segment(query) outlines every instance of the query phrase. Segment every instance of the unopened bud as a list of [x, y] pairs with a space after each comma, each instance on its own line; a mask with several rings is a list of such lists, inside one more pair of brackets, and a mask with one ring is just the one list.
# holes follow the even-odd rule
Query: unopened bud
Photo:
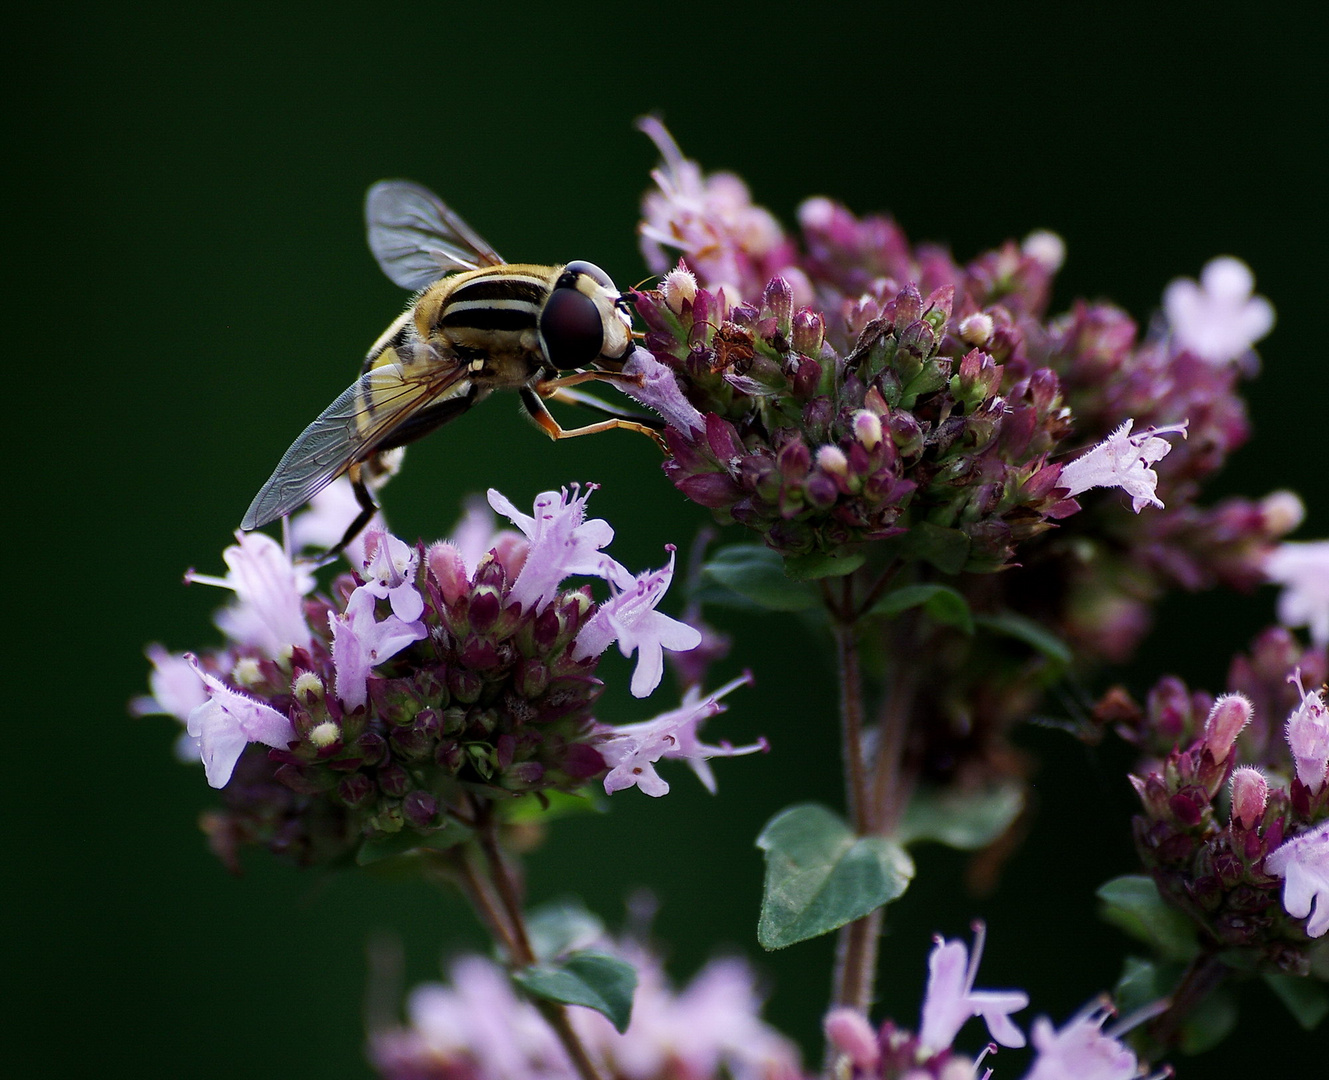
[[984, 347], [989, 344], [992, 339], [994, 328], [994, 322], [991, 316], [983, 312], [979, 312], [970, 315], [961, 321], [959, 328], [960, 337], [967, 343], [976, 347]]
[[842, 477], [846, 475], [848, 468], [848, 460], [843, 452], [837, 447], [833, 445], [825, 445], [818, 450], [816, 458], [818, 466], [825, 472]]
[[661, 289], [665, 302], [674, 313], [681, 315], [684, 303], [691, 304], [695, 299], [697, 292], [697, 284], [695, 276], [680, 265], [665, 276]]
[[1267, 805], [1268, 795], [1268, 781], [1258, 768], [1243, 766], [1234, 770], [1231, 782], [1232, 820], [1243, 829], [1253, 829], [1262, 819]]
[[292, 685], [292, 693], [299, 703], [307, 707], [323, 700], [325, 689], [322, 680], [314, 672], [304, 671], [297, 676]]
[[807, 308], [801, 308], [793, 315], [792, 328], [792, 345], [795, 351], [811, 356], [819, 355], [822, 347], [825, 327], [824, 317], [821, 313]]
[[1064, 240], [1057, 234], [1048, 230], [1036, 230], [1028, 235], [1022, 243], [1022, 253], [1038, 262], [1050, 273], [1056, 273], [1065, 262], [1066, 248]]
[[1260, 507], [1268, 533], [1280, 537], [1293, 531], [1303, 522], [1305, 515], [1305, 506], [1300, 497], [1294, 492], [1286, 490], [1279, 490], [1271, 493], [1261, 500]]
[[332, 719], [317, 724], [310, 732], [308, 737], [311, 744], [319, 749], [325, 749], [340, 740], [341, 732], [339, 727]]
[[847, 1007], [838, 1007], [829, 1011], [822, 1022], [827, 1041], [848, 1058], [858, 1072], [874, 1072], [880, 1060], [880, 1045], [876, 1033], [863, 1015], [855, 1010]]
[[1205, 722], [1203, 740], [1217, 764], [1226, 760], [1240, 732], [1250, 721], [1253, 711], [1252, 703], [1243, 694], [1234, 693], [1220, 696], [1215, 702]]
[[251, 657], [246, 657], [238, 660], [232, 670], [230, 678], [233, 682], [242, 687], [251, 688], [256, 686], [263, 681], [263, 678], [259, 661]]
[[433, 795], [427, 792], [419, 790], [413, 790], [404, 797], [402, 804], [402, 812], [406, 821], [417, 828], [428, 828], [434, 824], [438, 815], [438, 806], [437, 801]]
[[855, 436], [861, 445], [869, 451], [874, 450], [881, 442], [883, 433], [880, 418], [876, 413], [866, 410], [861, 410], [854, 414], [853, 423]]

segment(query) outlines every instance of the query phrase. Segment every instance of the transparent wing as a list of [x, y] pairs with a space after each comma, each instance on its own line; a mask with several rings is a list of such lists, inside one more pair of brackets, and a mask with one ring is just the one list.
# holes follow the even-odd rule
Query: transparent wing
[[374, 184], [366, 194], [365, 211], [369, 246], [381, 268], [394, 283], [412, 290], [420, 289], [450, 272], [501, 264], [504, 260], [476, 233], [434, 194], [418, 184], [401, 180], [386, 180]]
[[446, 408], [451, 401], [462, 405], [471, 385], [465, 365], [450, 361], [425, 369], [408, 371], [398, 362], [383, 363], [364, 373], [302, 432], [285, 454], [246, 512], [240, 527], [247, 531], [264, 525], [301, 507], [354, 463], [367, 459], [380, 444], [409, 442], [411, 427], [427, 430], [425, 411]]

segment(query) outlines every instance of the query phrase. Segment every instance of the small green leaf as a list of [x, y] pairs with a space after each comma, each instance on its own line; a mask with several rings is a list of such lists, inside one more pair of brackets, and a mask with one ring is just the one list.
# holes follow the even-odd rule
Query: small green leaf
[[1266, 973], [1262, 977], [1276, 995], [1283, 1003], [1301, 1027], [1308, 1031], [1316, 1028], [1329, 1013], [1329, 993], [1323, 984], [1311, 978], [1280, 973]]
[[961, 850], [976, 850], [992, 842], [1010, 826], [1024, 806], [1024, 792], [1020, 785], [1011, 783], [994, 785], [980, 791], [966, 792], [949, 789], [923, 787], [914, 793], [904, 814], [896, 837], [902, 844], [931, 840]]
[[1114, 1002], [1121, 1015], [1128, 1015], [1152, 1005], [1172, 993], [1184, 968], [1180, 965], [1165, 963], [1128, 956], [1123, 963], [1123, 971], [1113, 991]]
[[603, 812], [605, 808], [592, 793], [587, 795], [551, 790], [537, 794], [532, 793], [498, 803], [505, 824], [523, 824], [550, 821], [570, 816]]
[[1238, 1016], [1238, 1007], [1236, 997], [1228, 987], [1220, 987], [1212, 991], [1190, 1011], [1180, 1026], [1179, 1045], [1183, 1052], [1189, 1055], [1199, 1054], [1214, 1047], [1230, 1034], [1235, 1027]]
[[604, 924], [575, 897], [540, 905], [527, 915], [527, 931], [533, 951], [541, 962], [554, 961], [562, 955], [589, 944], [604, 935]]
[[959, 574], [969, 559], [970, 539], [964, 532], [924, 521], [913, 524], [907, 533], [900, 537], [901, 548], [908, 556], [926, 561], [944, 573]]
[[514, 972], [513, 980], [531, 996], [561, 1004], [578, 1005], [593, 1009], [609, 1019], [617, 1031], [623, 1033], [628, 1027], [637, 980], [635, 969], [626, 961], [611, 955], [588, 951], [570, 954], [562, 963], [533, 965]]
[[472, 830], [454, 821], [448, 821], [444, 826], [433, 832], [423, 835], [411, 829], [404, 829], [399, 832], [363, 842], [356, 853], [356, 863], [361, 866], [368, 866], [398, 856], [406, 855], [420, 849], [444, 851], [468, 840], [473, 834]]
[[1165, 958], [1181, 962], [1190, 961], [1198, 952], [1195, 926], [1184, 914], [1167, 905], [1159, 893], [1153, 879], [1143, 875], [1126, 875], [1108, 881], [1098, 889], [1096, 894], [1103, 902], [1102, 917], [1128, 934], [1152, 946]]
[[789, 577], [802, 582], [829, 577], [845, 576], [862, 566], [865, 560], [865, 555], [861, 553], [838, 555], [813, 553], [799, 556], [789, 556], [784, 559], [785, 570]]
[[785, 560], [776, 552], [762, 545], [738, 544], [719, 548], [703, 568], [703, 575], [743, 598], [766, 610], [785, 611], [798, 611], [818, 606], [820, 602], [815, 590], [804, 582], [793, 580], [785, 571]]
[[880, 836], [856, 837], [847, 824], [831, 811], [816, 804], [798, 804], [780, 812], [766, 824], [756, 843], [765, 852], [766, 872], [757, 939], [766, 949], [777, 949], [832, 931], [898, 898], [906, 890], [915, 870], [908, 853], [896, 842]]
[[949, 586], [934, 583], [903, 586], [887, 593], [870, 609], [869, 614], [892, 616], [913, 607], [922, 606], [928, 615], [937, 622], [954, 626], [971, 635], [974, 629], [974, 620], [966, 600], [958, 591]]
[[1020, 640], [1051, 660], [1063, 665], [1069, 665], [1073, 655], [1063, 640], [1035, 621], [1015, 613], [1007, 612], [993, 616], [978, 616], [975, 621], [978, 625], [997, 633]]

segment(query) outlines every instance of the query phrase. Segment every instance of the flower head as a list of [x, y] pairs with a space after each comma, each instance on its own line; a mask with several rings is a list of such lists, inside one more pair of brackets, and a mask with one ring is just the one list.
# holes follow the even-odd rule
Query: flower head
[[1222, 364], [1241, 357], [1273, 328], [1275, 316], [1272, 305], [1263, 296], [1253, 296], [1254, 278], [1248, 266], [1238, 259], [1228, 256], [1213, 259], [1203, 267], [1199, 283], [1185, 278], [1175, 279], [1164, 292], [1164, 311], [1177, 343], [1213, 364]]
[[215, 788], [224, 787], [230, 779], [236, 763], [247, 744], [253, 742], [283, 748], [297, 740], [297, 734], [288, 717], [265, 703], [233, 689], [203, 668], [192, 654], [186, 654], [186, 658], [207, 690], [208, 700], [191, 710], [187, 724], [189, 735], [200, 740], [201, 755], [209, 785]]
[[1278, 600], [1278, 617], [1280, 622], [1289, 627], [1308, 626], [1312, 642], [1319, 646], [1329, 645], [1329, 541], [1310, 542], [1284, 542], [1271, 552], [1264, 563], [1264, 571], [1268, 580], [1285, 587]]
[[630, 688], [635, 697], [646, 697], [659, 685], [663, 672], [663, 650], [688, 651], [701, 643], [701, 633], [694, 628], [655, 610], [672, 580], [674, 565], [674, 547], [669, 545], [669, 563], [659, 570], [629, 578], [629, 584], [600, 606], [577, 637], [576, 654], [585, 657], [599, 656], [615, 639], [624, 657], [638, 653]]
[[950, 1047], [963, 1024], [972, 1016], [982, 1016], [993, 1039], [1006, 1046], [1019, 1048], [1025, 1044], [1025, 1036], [1008, 1015], [1029, 1005], [1028, 995], [1021, 991], [974, 991], [977, 968], [981, 958], [985, 936], [983, 924], [976, 924], [972, 960], [962, 941], [947, 941], [938, 936], [929, 959], [929, 978], [923, 1006], [919, 1036], [922, 1047], [928, 1052], [935, 1053]]
[[1146, 505], [1163, 506], [1156, 494], [1158, 478], [1151, 466], [1169, 453], [1173, 446], [1162, 435], [1185, 434], [1186, 423], [1146, 431], [1131, 436], [1134, 420], [1127, 419], [1108, 438], [1061, 468], [1060, 482], [1073, 498], [1094, 487], [1119, 487], [1132, 497], [1132, 508], [1138, 514]]
[[1031, 1039], [1037, 1056], [1024, 1080], [1135, 1080], [1143, 1074], [1136, 1055], [1119, 1040], [1102, 1031], [1103, 1024], [1113, 1015], [1109, 1006], [1100, 1003], [1083, 1010], [1059, 1029], [1054, 1028], [1050, 1020], [1041, 1016], [1035, 1019], [1031, 1031]]
[[1315, 690], [1307, 691], [1302, 687], [1300, 669], [1287, 681], [1295, 683], [1303, 699], [1287, 719], [1285, 735], [1295, 763], [1297, 779], [1313, 794], [1319, 793], [1329, 775], [1329, 710], [1321, 693]]
[[599, 552], [613, 540], [614, 531], [604, 519], [585, 520], [585, 505], [597, 485], [588, 485], [583, 495], [578, 485], [573, 485], [572, 495], [565, 489], [541, 493], [536, 499], [532, 516], [524, 514], [499, 492], [491, 488], [488, 495], [490, 505], [513, 521], [527, 537], [530, 545], [522, 568], [511, 588], [511, 599], [526, 609], [539, 612], [556, 593], [559, 584], [567, 577], [577, 575], [604, 577], [622, 586], [633, 580], [632, 575], [616, 561]]
[[715, 792], [715, 781], [707, 760], [719, 756], [736, 756], [767, 749], [764, 740], [749, 746], [735, 748], [728, 745], [711, 746], [701, 743], [697, 730], [703, 721], [725, 709], [718, 701], [738, 686], [750, 683], [750, 676], [744, 675], [703, 699], [698, 686], [689, 687], [680, 707], [644, 722], [599, 728], [605, 737], [598, 748], [610, 770], [603, 782], [607, 794], [633, 786], [654, 797], [665, 795], [671, 788], [654, 770], [654, 764], [663, 758], [685, 759], [709, 792]]
[[1289, 839], [1264, 859], [1265, 870], [1270, 874], [1284, 879], [1283, 906], [1291, 916], [1307, 919], [1305, 933], [1312, 938], [1323, 936], [1329, 929], [1329, 821]]

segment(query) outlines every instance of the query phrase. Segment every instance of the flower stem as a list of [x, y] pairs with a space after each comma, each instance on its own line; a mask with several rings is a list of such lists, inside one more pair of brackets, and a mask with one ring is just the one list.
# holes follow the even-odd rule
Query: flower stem
[[[842, 745], [845, 776], [847, 810], [855, 833], [861, 837], [875, 832], [875, 819], [865, 761], [863, 688], [858, 649], [858, 631], [854, 607], [852, 575], [844, 577], [840, 604], [831, 603], [833, 589], [827, 588], [825, 593], [831, 613], [837, 656], [840, 702]], [[883, 910], [878, 909], [842, 928], [838, 937], [833, 987], [834, 1003], [866, 1012], [872, 997]]]
[[[513, 967], [526, 967], [537, 962], [526, 927], [517, 883], [503, 856], [497, 841], [496, 829], [492, 817], [486, 814], [479, 822], [477, 838], [487, 861], [490, 879], [503, 910], [510, 933], [511, 947], [508, 952]], [[533, 1003], [559, 1039], [582, 1080], [603, 1080], [596, 1067], [571, 1024], [564, 1006], [545, 999], [532, 997]]]
[[1225, 981], [1230, 973], [1230, 968], [1215, 956], [1206, 952], [1192, 960], [1182, 977], [1167, 1009], [1148, 1026], [1148, 1035], [1164, 1048], [1171, 1048], [1177, 1043], [1181, 1026], [1187, 1017], [1205, 998]]

